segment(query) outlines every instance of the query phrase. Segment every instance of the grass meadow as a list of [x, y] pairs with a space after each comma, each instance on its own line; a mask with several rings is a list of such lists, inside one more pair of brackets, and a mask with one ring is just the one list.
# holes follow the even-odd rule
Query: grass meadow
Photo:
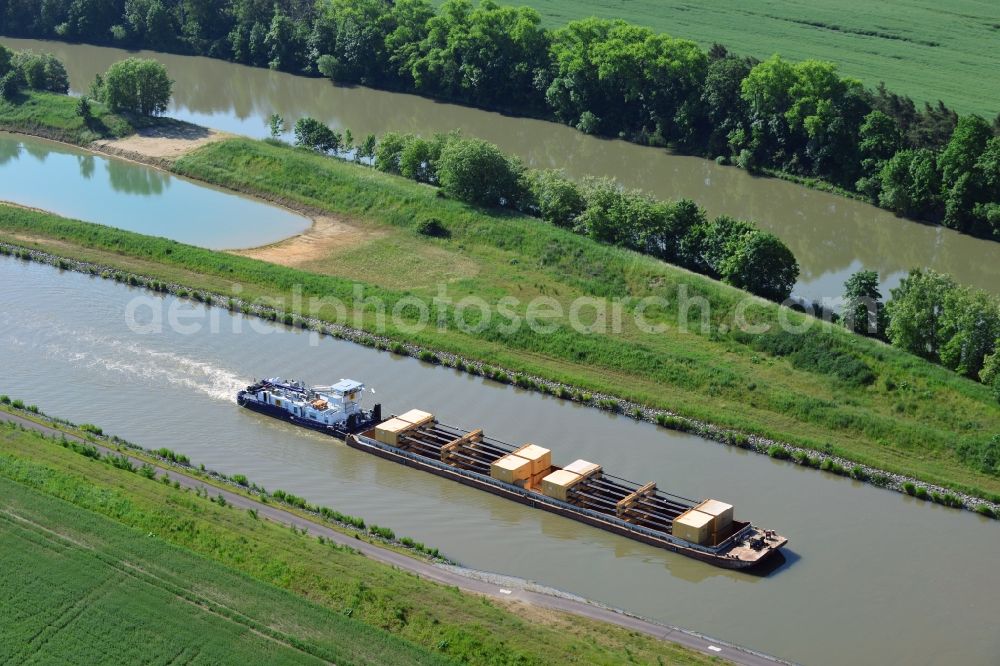
[[684, 0], [519, 0], [515, 4], [536, 7], [547, 26], [556, 27], [584, 17], [618, 18], [708, 46], [717, 41], [737, 53], [764, 58], [776, 52], [789, 59], [820, 59], [838, 63], [842, 71], [874, 88], [882, 80], [893, 91], [906, 94], [918, 102], [941, 100], [961, 113], [975, 112], [993, 119], [1000, 111], [1000, 4], [987, 0], [955, 0], [945, 3], [928, 0], [901, 0], [894, 2], [866, 2], [862, 0], [778, 0], [695, 2]]

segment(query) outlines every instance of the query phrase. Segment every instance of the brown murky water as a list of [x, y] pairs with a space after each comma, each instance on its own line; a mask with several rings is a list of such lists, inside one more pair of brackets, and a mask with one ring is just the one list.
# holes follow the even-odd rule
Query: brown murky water
[[[904, 220], [870, 205], [773, 179], [755, 178], [738, 169], [719, 166], [708, 160], [673, 155], [663, 150], [589, 137], [563, 125], [502, 115], [401, 94], [356, 87], [338, 87], [325, 80], [306, 78], [209, 59], [142, 52], [138, 54], [163, 61], [176, 83], [174, 103], [168, 114], [220, 129], [258, 137], [268, 135], [267, 118], [277, 112], [291, 122], [307, 114], [339, 128], [350, 128], [356, 136], [393, 130], [426, 134], [458, 130], [493, 141], [534, 167], [563, 168], [573, 177], [613, 176], [626, 186], [640, 188], [663, 198], [689, 197], [706, 207], [710, 213], [749, 217], [784, 239], [800, 262], [801, 274], [795, 294], [808, 299], [837, 298], [843, 293], [843, 283], [852, 272], [865, 268], [878, 271], [886, 288], [893, 287], [910, 268], [928, 267], [954, 275], [960, 282], [1000, 294], [1000, 243], [975, 239], [946, 229]], [[109, 48], [2, 38], [0, 42], [10, 47], [52, 51], [67, 64], [74, 91], [84, 91], [95, 76], [113, 62], [133, 53]]]
[[[470, 567], [517, 575], [792, 660], [813, 664], [996, 664], [1000, 651], [1000, 579], [995, 575], [1000, 523], [702, 440], [444, 369], [328, 338], [311, 345], [309, 334], [263, 323], [87, 276], [0, 257], [0, 391], [77, 422], [90, 422], [148, 447], [166, 446], [228, 474], [241, 473], [270, 489], [280, 488], [431, 544]], [[435, 412], [444, 423], [483, 428], [489, 435], [513, 442], [533, 441], [552, 448], [557, 463], [580, 457], [605, 464], [611, 472], [690, 497], [714, 496], [735, 503], [737, 515], [790, 536], [786, 564], [765, 578], [725, 571], [355, 451], [330, 438], [238, 408], [233, 395], [254, 377], [279, 375], [323, 385], [348, 376], [365, 382], [390, 412], [416, 407]], [[183, 326], [201, 325], [198, 331], [137, 334], [125, 326], [128, 312], [144, 325], [155, 308], [169, 322], [171, 307]]]

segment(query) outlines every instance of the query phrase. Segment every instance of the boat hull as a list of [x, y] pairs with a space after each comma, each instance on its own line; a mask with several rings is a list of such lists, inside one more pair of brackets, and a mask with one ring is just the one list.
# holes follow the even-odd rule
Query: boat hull
[[372, 419], [359, 419], [353, 427], [349, 428], [343, 423], [336, 425], [329, 425], [309, 419], [294, 416], [284, 409], [249, 398], [242, 390], [237, 397], [237, 404], [242, 407], [298, 426], [318, 431], [343, 440], [350, 434], [363, 431], [369, 429], [374, 423]]
[[348, 446], [400, 464], [427, 472], [523, 504], [582, 522], [607, 531], [674, 552], [723, 568], [735, 570], [753, 570], [766, 565], [786, 542], [785, 540], [775, 547], [771, 547], [757, 559], [748, 560], [686, 547], [665, 539], [660, 539], [614, 523], [604, 521], [568, 507], [561, 506], [536, 499], [529, 494], [515, 492], [486, 481], [445, 468], [434, 465], [378, 447], [368, 444], [362, 439], [354, 435], [345, 437]]

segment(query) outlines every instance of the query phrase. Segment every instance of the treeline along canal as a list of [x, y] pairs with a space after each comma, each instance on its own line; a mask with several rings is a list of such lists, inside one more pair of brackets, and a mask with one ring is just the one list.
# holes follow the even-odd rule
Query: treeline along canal
[[[144, 52], [138, 53], [164, 62], [176, 83], [169, 115], [207, 126], [256, 137], [268, 136], [268, 117], [275, 112], [291, 122], [307, 114], [337, 128], [350, 128], [357, 138], [369, 132], [403, 131], [426, 135], [458, 129], [468, 135], [482, 137], [521, 157], [531, 167], [564, 169], [574, 177], [611, 176], [627, 187], [638, 187], [660, 198], [693, 198], [712, 215], [725, 214], [752, 219], [784, 240], [797, 257], [802, 269], [794, 295], [809, 299], [836, 298], [843, 294], [843, 282], [857, 269], [878, 270], [886, 292], [911, 268], [928, 267], [951, 274], [962, 283], [1000, 294], [1000, 243], [962, 235], [945, 228], [909, 221], [864, 203], [771, 178], [756, 178], [734, 167], [723, 167], [705, 159], [673, 155], [664, 150], [592, 137], [556, 123], [513, 117], [408, 95], [355, 87], [337, 87], [326, 81], [204, 58]], [[0, 43], [12, 48], [54, 52], [67, 66], [73, 92], [85, 92], [97, 73], [102, 72], [112, 63], [135, 53], [110, 48], [0, 37]]]

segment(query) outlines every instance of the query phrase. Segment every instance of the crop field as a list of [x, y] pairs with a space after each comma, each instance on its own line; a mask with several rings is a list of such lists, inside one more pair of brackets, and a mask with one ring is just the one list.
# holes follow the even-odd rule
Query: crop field
[[708, 46], [717, 41], [737, 53], [764, 58], [776, 52], [789, 59], [819, 59], [837, 62], [843, 71], [873, 87], [883, 80], [891, 90], [909, 95], [918, 102], [941, 100], [961, 113], [977, 112], [990, 119], [1000, 112], [1000, 3], [990, 0], [954, 0], [945, 3], [928, 0], [900, 0], [893, 2], [867, 2], [863, 0], [777, 0], [694, 2], [687, 0], [518, 0], [514, 4], [530, 5], [540, 12], [546, 25], [555, 27], [583, 17], [618, 18]]
[[262, 583], [256, 582], [157, 539], [134, 531], [0, 477], [0, 540], [4, 545], [0, 552], [0, 596], [0, 659], [5, 663], [330, 663], [438, 663], [439, 658], [394, 637]]

